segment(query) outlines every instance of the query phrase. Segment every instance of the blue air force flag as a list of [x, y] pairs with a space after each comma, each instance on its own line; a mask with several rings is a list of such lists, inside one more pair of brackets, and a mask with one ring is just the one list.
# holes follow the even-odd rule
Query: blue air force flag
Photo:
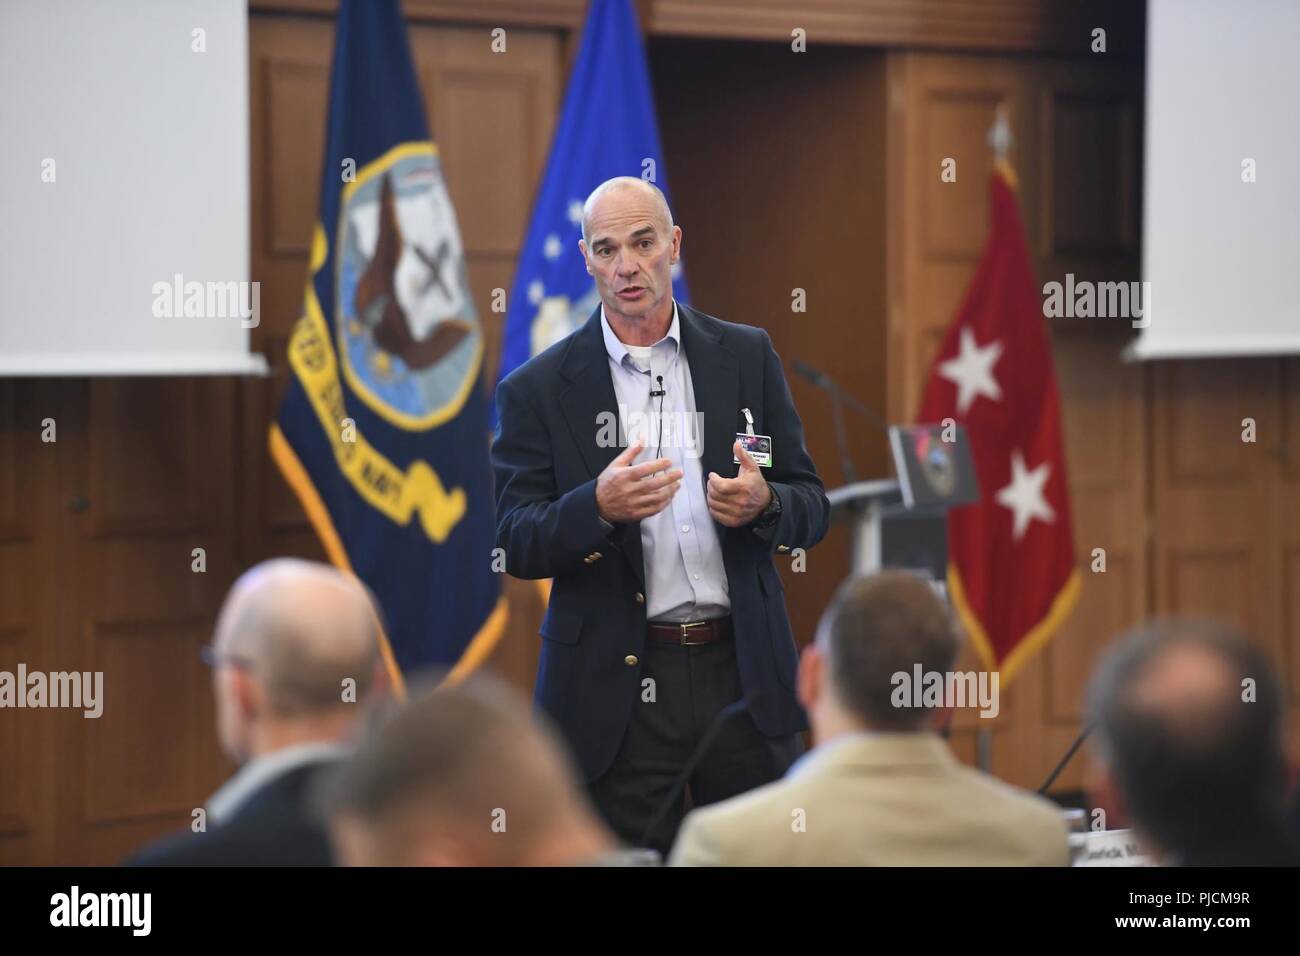
[[[603, 181], [623, 174], [648, 179], [669, 195], [645, 54], [630, 0], [592, 0], [585, 24], [579, 54], [566, 91], [561, 115], [508, 302], [498, 382], [522, 363], [584, 324], [600, 301], [578, 249], [583, 201]], [[680, 260], [674, 267], [673, 292], [679, 303], [688, 301]]]
[[388, 628], [388, 665], [405, 670], [436, 664], [469, 668], [487, 653], [504, 626], [505, 609], [492, 563], [493, 526], [486, 409], [480, 381], [484, 338], [468, 286], [463, 247], [436, 146], [431, 142], [397, 0], [342, 0], [338, 16], [318, 223], [312, 240], [303, 311], [293, 328], [288, 350], [292, 374], [270, 437], [271, 454], [302, 503], [332, 562], [354, 573], [375, 592]]

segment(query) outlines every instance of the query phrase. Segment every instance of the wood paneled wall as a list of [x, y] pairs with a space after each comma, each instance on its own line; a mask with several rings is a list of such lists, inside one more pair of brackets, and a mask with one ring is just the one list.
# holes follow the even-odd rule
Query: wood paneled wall
[[[767, 0], [632, 0], [646, 35], [790, 43], [793, 29], [803, 30], [810, 45], [848, 45], [862, 47], [1008, 52], [1053, 52], [1080, 55], [1089, 52], [1095, 29], [1104, 29], [1109, 54], [1130, 59], [1141, 58], [1145, 41], [1143, 5], [1123, 0], [1093, 0], [1088, 4], [1064, 3], [1057, 0]], [[588, 0], [402, 0], [402, 9], [409, 22], [470, 23], [497, 26], [549, 26], [571, 31], [580, 28]], [[249, 0], [255, 12], [333, 14], [339, 0]]]
[[[1300, 735], [1300, 506], [1300, 358], [1260, 358], [1163, 362], [1152, 371], [1150, 512], [1153, 531], [1154, 612], [1203, 614], [1222, 618], [1246, 629], [1272, 656], [1291, 691], [1291, 729], [1293, 744]], [[1244, 421], [1254, 421], [1255, 442], [1243, 441]]]
[[729, 38], [790, 43], [793, 29], [803, 29], [810, 45], [840, 44], [886, 48], [1054, 52], [1082, 55], [1088, 53], [1094, 29], [1103, 28], [1107, 35], [1107, 48], [1114, 56], [1139, 57], [1144, 47], [1144, 19], [1141, 5], [1120, 0], [1100, 0], [1086, 4], [1055, 2], [1051, 0], [832, 0], [640, 0], [649, 31], [662, 35]]
[[[8, 466], [0, 483], [0, 670], [103, 672], [102, 716], [87, 720], [80, 709], [5, 711], [0, 723], [0, 863], [113, 863], [163, 826], [181, 825], [223, 773], [212, 727], [212, 703], [198, 649], [208, 640], [214, 609], [234, 573], [234, 386], [228, 379], [98, 379], [0, 382], [0, 454]], [[207, 572], [192, 571], [200, 547]]]

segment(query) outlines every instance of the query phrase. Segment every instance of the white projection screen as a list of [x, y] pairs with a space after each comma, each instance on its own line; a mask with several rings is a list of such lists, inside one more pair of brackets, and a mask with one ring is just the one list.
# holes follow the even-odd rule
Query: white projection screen
[[254, 374], [266, 369], [262, 357], [249, 355], [249, 330], [259, 318], [249, 272], [248, 14], [244, 0], [4, 0], [0, 5], [0, 286], [0, 376]]
[[[1300, 2], [1287, 0], [1149, 0], [1142, 273], [1150, 294], [1150, 324], [1129, 349], [1129, 358], [1167, 358], [1300, 353], [1300, 69]], [[1243, 162], [1253, 160], [1255, 182], [1243, 182]]]

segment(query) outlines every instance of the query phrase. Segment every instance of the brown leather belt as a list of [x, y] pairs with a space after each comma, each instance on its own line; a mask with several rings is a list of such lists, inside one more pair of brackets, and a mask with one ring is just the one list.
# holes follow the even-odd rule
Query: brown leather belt
[[647, 637], [655, 641], [683, 645], [704, 644], [732, 639], [733, 634], [731, 618], [729, 616], [713, 620], [681, 623], [669, 623], [647, 622]]

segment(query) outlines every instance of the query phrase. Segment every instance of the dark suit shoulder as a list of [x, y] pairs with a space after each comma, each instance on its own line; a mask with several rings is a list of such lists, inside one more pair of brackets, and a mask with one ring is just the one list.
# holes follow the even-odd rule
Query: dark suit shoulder
[[129, 866], [328, 866], [332, 864], [332, 853], [325, 828], [315, 820], [307, 805], [310, 788], [320, 772], [332, 764], [327, 761], [296, 768], [276, 778], [251, 795], [229, 820], [203, 832], [181, 831], [145, 847], [124, 863]]
[[554, 374], [563, 366], [569, 353], [579, 336], [588, 330], [585, 324], [518, 366], [502, 379], [498, 387], [521, 387], [529, 383], [549, 381]]
[[700, 329], [714, 333], [715, 337], [728, 336], [734, 336], [745, 341], [761, 341], [766, 333], [761, 327], [728, 321], [722, 319], [700, 311], [689, 306], [681, 305], [680, 309], [685, 314], [688, 321], [694, 321]]
[[770, 348], [770, 338], [766, 330], [761, 327], [723, 320], [687, 306], [681, 306], [682, 320], [690, 324], [695, 334], [701, 336], [734, 353], [743, 361], [762, 361], [765, 351]]

